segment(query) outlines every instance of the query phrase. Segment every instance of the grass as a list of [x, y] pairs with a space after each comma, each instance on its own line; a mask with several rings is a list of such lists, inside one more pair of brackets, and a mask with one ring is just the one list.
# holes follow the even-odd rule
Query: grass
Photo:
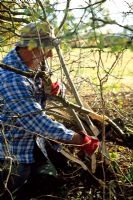
[[[74, 78], [76, 82], [81, 81], [80, 77], [81, 78], [85, 80], [86, 80], [87, 84], [91, 83], [95, 85], [99, 84], [99, 80], [106, 80], [104, 79], [108, 73], [108, 78], [104, 85], [104, 89], [108, 90], [119, 91], [124, 88], [124, 90], [128, 90], [131, 89], [133, 82], [133, 69], [132, 65], [133, 57], [133, 53], [129, 50], [125, 50], [124, 52], [120, 53], [119, 58], [118, 58], [116, 63], [115, 64], [117, 54], [119, 53], [113, 53], [109, 52], [109, 49], [105, 49], [100, 53], [95, 49], [89, 49], [86, 48], [82, 49], [73, 49], [65, 53], [64, 52], [64, 56], [65, 62], [67, 66], [71, 76]], [[56, 62], [57, 66], [59, 65]], [[58, 71], [58, 75], [59, 77], [59, 73]], [[99, 75], [99, 79], [98, 78]]]

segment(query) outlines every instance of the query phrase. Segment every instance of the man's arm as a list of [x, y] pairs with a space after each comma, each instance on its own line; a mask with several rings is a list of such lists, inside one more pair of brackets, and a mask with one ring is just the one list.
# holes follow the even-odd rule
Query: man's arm
[[85, 133], [81, 132], [83, 134], [80, 134], [76, 133], [71, 130], [66, 128], [63, 124], [57, 122], [48, 117], [42, 109], [39, 103], [37, 103], [33, 94], [33, 89], [29, 82], [25, 78], [21, 77], [22, 78], [14, 77], [16, 78], [12, 78], [9, 82], [9, 80], [3, 83], [3, 86], [0, 91], [2, 94], [5, 100], [7, 110], [11, 112], [12, 113], [12, 117], [15, 116], [13, 115], [18, 116], [16, 122], [19, 123], [24, 130], [27, 130], [27, 132], [41, 134], [46, 137], [49, 138], [57, 140], [63, 143], [81, 145], [81, 149], [90, 156], [91, 155], [92, 155], [99, 146], [99, 140], [90, 136]]
[[42, 109], [40, 104], [35, 100], [34, 93], [33, 89], [27, 78], [25, 78], [21, 76], [17, 76], [13, 75], [15, 76], [10, 77], [10, 80], [3, 81], [3, 85], [1, 87], [1, 92], [5, 100], [6, 105], [6, 109], [12, 113], [12, 115], [18, 116], [17, 119], [17, 123], [18, 121], [21, 126], [21, 127], [30, 132], [38, 133], [50, 138], [60, 140], [65, 140], [67, 141], [72, 139], [74, 134], [74, 132], [73, 131], [68, 129], [62, 124], [52, 120], [52, 119], [48, 117]]

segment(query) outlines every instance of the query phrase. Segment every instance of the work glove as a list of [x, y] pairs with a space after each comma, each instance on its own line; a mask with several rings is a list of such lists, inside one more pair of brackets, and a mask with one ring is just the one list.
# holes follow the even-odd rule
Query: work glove
[[51, 91], [50, 95], [58, 96], [59, 94], [63, 96], [65, 95], [65, 87], [61, 82], [57, 82], [57, 81], [51, 84]]
[[90, 136], [86, 133], [82, 131], [80, 131], [79, 134], [82, 135], [83, 139], [81, 149], [83, 151], [90, 157], [91, 156], [99, 149], [100, 143], [100, 142], [97, 138]]

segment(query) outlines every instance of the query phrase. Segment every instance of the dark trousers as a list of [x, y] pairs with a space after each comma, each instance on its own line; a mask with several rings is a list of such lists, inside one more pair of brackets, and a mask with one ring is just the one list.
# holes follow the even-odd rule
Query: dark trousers
[[[3, 182], [5, 179], [7, 175], [5, 171], [4, 170], [0, 172], [0, 193], [1, 195], [3, 191], [3, 195], [0, 198], [0, 200], [8, 200], [12, 199], [19, 200], [26, 200], [30, 199], [31, 195], [36, 196], [40, 195], [41, 191], [45, 192], [49, 192], [52, 185], [55, 187], [56, 185], [57, 187], [57, 177], [56, 179], [57, 172], [50, 160], [45, 157], [42, 154], [38, 148], [35, 148], [35, 152], [34, 153], [36, 162], [31, 164], [23, 164], [21, 163], [17, 165], [13, 162], [12, 169], [8, 183], [8, 187], [9, 191], [7, 189], [4, 193], [4, 186]], [[1, 169], [4, 165], [4, 161], [0, 161]]]
[[0, 176], [0, 196], [1, 194], [0, 200], [4, 200], [8, 199], [8, 200], [12, 199], [12, 195], [17, 192], [28, 179], [30, 177], [31, 171], [31, 165], [29, 164], [19, 164], [17, 167], [17, 165], [13, 163], [12, 168], [9, 179], [8, 180], [7, 184], [7, 188], [4, 188], [5, 181], [7, 178], [8, 173], [9, 173], [5, 166], [3, 161], [0, 161], [0, 165], [2, 170], [1, 169]]

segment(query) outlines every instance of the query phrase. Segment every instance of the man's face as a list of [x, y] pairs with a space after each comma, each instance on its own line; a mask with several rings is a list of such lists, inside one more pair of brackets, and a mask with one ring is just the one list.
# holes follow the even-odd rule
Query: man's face
[[43, 60], [44, 60], [53, 56], [52, 49], [48, 48], [42, 48], [44, 49], [40, 48], [35, 48], [32, 50], [33, 60], [33, 69], [36, 70], [39, 68]]

